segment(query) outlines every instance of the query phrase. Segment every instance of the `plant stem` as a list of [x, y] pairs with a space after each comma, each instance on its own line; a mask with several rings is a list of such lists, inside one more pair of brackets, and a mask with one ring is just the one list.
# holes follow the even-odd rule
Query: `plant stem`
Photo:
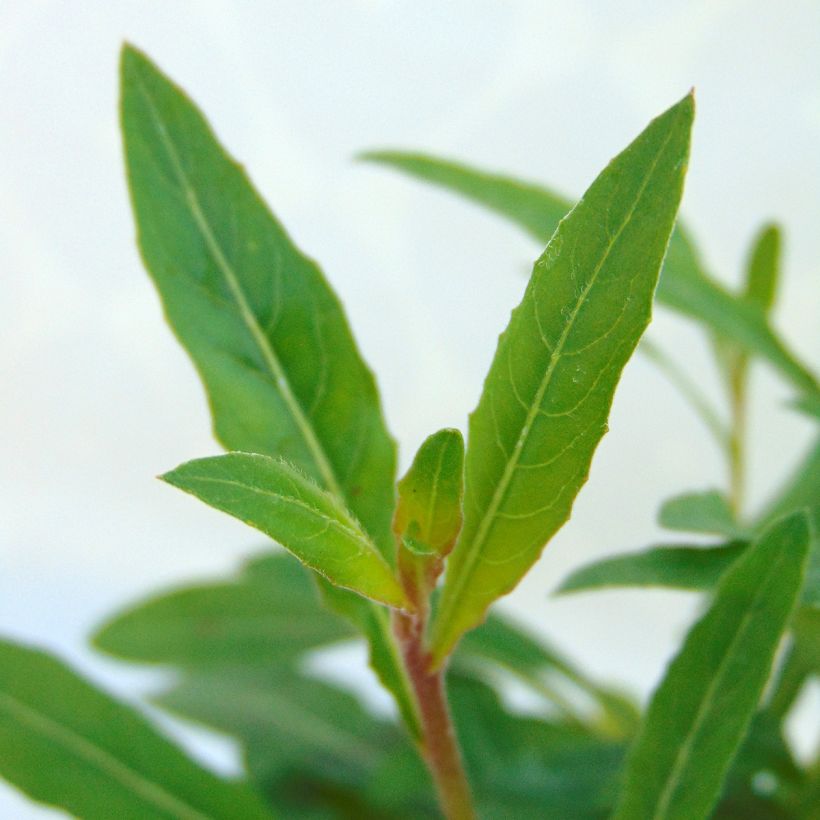
[[476, 816], [447, 703], [443, 669], [430, 672], [431, 657], [424, 645], [425, 616], [417, 612], [413, 614], [395, 612], [393, 618], [394, 630], [400, 645], [405, 666], [417, 700], [422, 728], [421, 751], [432, 776], [446, 820], [475, 820]]

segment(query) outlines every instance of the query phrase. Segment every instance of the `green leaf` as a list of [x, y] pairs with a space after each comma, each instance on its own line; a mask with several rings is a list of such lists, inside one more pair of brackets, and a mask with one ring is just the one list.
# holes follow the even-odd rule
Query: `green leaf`
[[[735, 297], [707, 274], [685, 229], [679, 223], [672, 235], [657, 293], [659, 303], [696, 321], [718, 335], [728, 338], [748, 352], [765, 358], [800, 390], [810, 397], [820, 394], [816, 376], [792, 353], [772, 330], [759, 306]], [[378, 151], [362, 155], [363, 159], [387, 166], [459, 194], [511, 220], [540, 242], [549, 241], [570, 206], [569, 201], [539, 186], [495, 174], [490, 174], [430, 156], [393, 151]]]
[[682, 494], [664, 502], [659, 512], [658, 521], [661, 526], [671, 530], [722, 535], [731, 538], [743, 538], [746, 534], [745, 530], [737, 524], [727, 500], [719, 491], [711, 490], [703, 492]]
[[716, 585], [723, 574], [738, 558], [747, 546], [745, 542], [733, 542], [723, 546], [713, 547], [681, 546], [657, 546], [642, 551], [614, 556], [584, 566], [570, 574], [556, 591], [560, 594], [613, 587], [669, 587], [687, 590], [710, 590]]
[[556, 649], [547, 645], [541, 636], [537, 639], [508, 618], [491, 613], [484, 623], [466, 634], [460, 643], [452, 659], [456, 668], [463, 677], [476, 668], [491, 678], [498, 668], [503, 668], [546, 698], [564, 717], [575, 723], [587, 725], [589, 722], [579, 707], [577, 694], [581, 693], [581, 705], [591, 698], [597, 710], [591, 729], [600, 730], [605, 734], [620, 736], [632, 734], [638, 723], [638, 713], [634, 704], [621, 694], [595, 683]]
[[406, 607], [408, 602], [389, 565], [361, 526], [332, 494], [322, 489], [298, 470], [284, 461], [257, 454], [231, 453], [191, 461], [162, 476], [163, 480], [193, 495], [213, 507], [227, 513], [264, 532], [294, 554], [301, 561], [337, 585], [393, 607]]
[[191, 586], [163, 593], [117, 614], [99, 629], [93, 639], [94, 645], [104, 652], [129, 661], [180, 665], [188, 667], [257, 664], [295, 658], [311, 649], [350, 637], [352, 632], [339, 617], [331, 614], [322, 606], [307, 571], [289, 555], [273, 553], [257, 559], [247, 565], [237, 580]]
[[809, 547], [809, 520], [800, 512], [770, 527], [722, 578], [713, 603], [706, 615], [694, 626], [651, 701], [643, 727], [630, 754], [621, 801], [615, 815], [618, 820], [637, 820], [641, 818], [695, 820], [708, 816], [718, 798], [728, 768], [747, 731], [769, 675], [775, 652], [798, 601]]
[[[134, 47], [124, 47], [121, 68], [121, 113], [129, 184], [143, 259], [160, 293], [168, 322], [193, 359], [207, 391], [216, 437], [229, 449], [285, 457], [332, 492], [353, 512], [391, 563], [395, 550], [390, 526], [394, 500], [395, 446], [386, 429], [374, 378], [359, 354], [340, 305], [315, 263], [297, 249], [260, 197], [242, 169], [219, 145], [207, 121], [187, 96]], [[377, 673], [395, 695], [404, 715], [413, 712], [385, 616], [372, 606], [320, 583], [327, 600], [354, 622], [370, 640]]]
[[369, 151], [359, 155], [359, 159], [389, 167], [461, 195], [509, 219], [519, 225], [541, 244], [548, 242], [561, 219], [572, 209], [572, 201], [540, 186], [503, 176], [473, 169], [461, 164], [422, 154], [397, 151]]
[[454, 429], [444, 429], [427, 438], [419, 449], [409, 470], [398, 484], [398, 503], [393, 526], [396, 533], [412, 552], [445, 556], [451, 549], [462, 524], [462, 510], [464, 445], [461, 433]]
[[340, 305], [315, 263], [296, 248], [259, 196], [242, 169], [220, 146], [206, 121], [187, 96], [138, 51], [126, 45], [122, 57], [122, 121], [129, 183], [143, 259], [159, 290], [169, 322], [192, 357], [208, 391], [217, 436], [226, 448], [285, 457], [347, 503], [388, 556], [392, 547], [389, 530], [396, 450], [385, 428], [374, 380], [357, 350]]
[[464, 528], [449, 560], [440, 604], [434, 620], [431, 642], [435, 661], [441, 663], [462, 633], [480, 622], [488, 605], [517, 585], [549, 539], [568, 518], [574, 498], [586, 478], [594, 450], [605, 431], [608, 413], [620, 373], [649, 321], [653, 292], [682, 191], [694, 105], [690, 95], [652, 123], [641, 136], [603, 171], [576, 208], [564, 220], [537, 264], [526, 292], [501, 339], [478, 406], [471, 417], [466, 472]]
[[749, 301], [757, 305], [766, 313], [770, 312], [774, 305], [780, 272], [780, 261], [782, 240], [780, 228], [772, 223], [763, 227], [755, 238], [747, 267], [744, 297]]
[[268, 818], [272, 816], [255, 793], [241, 784], [225, 782], [197, 765], [158, 732], [140, 715], [96, 689], [60, 662], [45, 653], [0, 640], [0, 774], [34, 800], [56, 806], [84, 818], [105, 820], [116, 817], [152, 820], [205, 820], [209, 818]]
[[453, 717], [481, 817], [492, 818], [548, 818], [556, 820], [599, 820], [608, 815], [616, 799], [618, 779], [625, 750], [624, 743], [604, 740], [578, 728], [510, 714], [503, 709], [495, 693], [485, 685], [457, 674], [449, 674], [448, 679]]

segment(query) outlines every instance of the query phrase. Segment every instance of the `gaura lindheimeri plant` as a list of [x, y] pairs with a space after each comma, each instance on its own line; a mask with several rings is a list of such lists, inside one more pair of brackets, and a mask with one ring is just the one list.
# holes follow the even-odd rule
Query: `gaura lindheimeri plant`
[[[691, 93], [656, 118], [605, 168], [575, 205], [545, 189], [426, 156], [391, 151], [362, 156], [468, 197], [522, 226], [542, 248], [523, 297], [502, 334], [464, 441], [458, 429], [433, 431], [397, 483], [395, 444], [386, 427], [373, 375], [358, 351], [341, 306], [316, 263], [297, 249], [190, 99], [139, 51], [123, 49], [121, 114], [127, 172], [142, 258], [159, 292], [166, 317], [203, 379], [223, 456], [195, 459], [165, 474], [162, 479], [262, 532], [285, 549], [268, 548], [232, 578], [165, 592], [114, 617], [93, 636], [97, 648], [123, 659], [172, 667], [178, 675], [152, 704], [235, 737], [243, 750], [244, 777], [220, 778], [191, 759], [139, 713], [104, 694], [54, 658], [20, 644], [0, 642], [0, 774], [32, 798], [84, 818], [541, 818], [641, 820], [815, 817], [820, 800], [820, 764], [796, 759], [782, 729], [802, 689], [820, 671], [820, 449], [817, 445], [764, 509], [749, 515], [743, 500], [748, 369], [755, 358], [769, 362], [797, 391], [796, 408], [817, 417], [820, 395], [816, 379], [779, 338], [770, 321], [779, 277], [780, 231], [769, 225], [755, 239], [743, 293], [730, 293], [707, 274], [688, 234], [675, 222], [687, 167], [694, 103]], [[727, 386], [727, 421], [665, 352], [645, 341], [641, 348], [666, 370], [708, 425], [728, 459], [728, 491], [686, 493], [661, 507], [661, 525], [717, 540], [656, 546], [586, 566], [561, 584], [560, 594], [627, 585], [684, 588], [704, 594], [704, 612], [687, 636], [643, 715], [629, 697], [590, 679], [571, 662], [489, 608], [517, 585], [570, 514], [603, 434], [620, 374], [649, 323], [654, 300], [698, 322], [709, 335]], [[335, 643], [364, 639], [373, 669], [395, 700], [398, 721], [374, 715], [347, 691], [310, 673], [309, 657]], [[526, 685], [544, 706], [532, 716], [510, 712], [499, 695], [506, 675]]]

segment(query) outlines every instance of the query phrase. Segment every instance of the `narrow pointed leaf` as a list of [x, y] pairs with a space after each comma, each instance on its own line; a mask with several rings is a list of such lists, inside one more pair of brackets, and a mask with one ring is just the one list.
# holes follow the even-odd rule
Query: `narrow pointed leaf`
[[161, 295], [168, 320], [193, 359], [208, 391], [217, 437], [229, 449], [283, 456], [345, 501], [385, 550], [390, 550], [389, 524], [393, 498], [394, 446], [385, 428], [374, 380], [360, 356], [339, 303], [315, 263], [298, 250], [257, 193], [241, 167], [222, 149], [205, 119], [189, 98], [137, 50], [126, 46], [122, 59], [122, 121], [129, 183], [143, 259]]
[[689, 532], [715, 534], [733, 538], [742, 538], [747, 534], [742, 527], [738, 525], [724, 495], [716, 490], [684, 494], [673, 498], [663, 503], [658, 515], [659, 524], [668, 529]]
[[775, 653], [797, 603], [804, 574], [809, 545], [809, 521], [800, 512], [773, 525], [727, 573], [718, 586], [712, 607], [691, 631], [651, 701], [643, 728], [629, 757], [620, 805], [614, 817], [618, 820], [696, 820], [707, 817], [718, 799], [728, 768], [749, 727], [769, 675]]
[[[659, 303], [698, 322], [716, 334], [730, 340], [749, 353], [765, 358], [800, 390], [812, 397], [820, 392], [816, 376], [809, 370], [772, 330], [759, 306], [735, 297], [707, 274], [685, 229], [679, 224], [672, 235], [657, 293]], [[387, 166], [459, 194], [511, 220], [540, 242], [548, 242], [570, 205], [566, 199], [540, 186], [507, 177], [488, 173], [430, 156], [394, 151], [380, 151], [363, 154], [363, 159]]]
[[[390, 562], [395, 547], [390, 529], [394, 494], [395, 446], [386, 429], [374, 380], [359, 354], [340, 305], [315, 263], [301, 253], [268, 209], [241, 168], [221, 147], [204, 117], [188, 97], [139, 51], [126, 45], [121, 64], [121, 115], [129, 184], [143, 260], [160, 293], [168, 321], [194, 361], [208, 394], [215, 433], [227, 449], [285, 457], [333, 493], [353, 512]], [[337, 591], [318, 579], [327, 600], [354, 622], [370, 640], [377, 673], [388, 688], [402, 679], [386, 618], [372, 605]], [[392, 689], [404, 715], [414, 709], [403, 687]]]
[[537, 558], [546, 542], [568, 518], [575, 496], [586, 479], [593, 452], [604, 433], [615, 386], [650, 317], [652, 297], [682, 191], [694, 106], [689, 96], [658, 118], [602, 172], [579, 204], [563, 222], [538, 262], [522, 301], [501, 339], [478, 406], [471, 417], [466, 472], [464, 527], [448, 563], [446, 578], [431, 638], [435, 660], [442, 661], [463, 632], [481, 621], [489, 604], [513, 588]]
[[194, 667], [208, 667], [228, 664], [241, 666], [293, 659], [309, 650], [350, 637], [352, 633], [343, 620], [327, 611], [321, 604], [308, 572], [291, 556], [283, 553], [267, 555], [252, 562], [236, 580], [189, 586], [158, 595], [118, 613], [99, 629], [93, 639], [95, 647], [111, 655], [132, 661]]
[[107, 820], [118, 817], [140, 820], [229, 820], [273, 817], [256, 794], [242, 784], [225, 782], [196, 764], [130, 708], [107, 696], [46, 653], [0, 640], [0, 775], [33, 799], [60, 808], [88, 820]]
[[359, 524], [333, 495], [323, 490], [297, 470], [283, 461], [256, 454], [231, 453], [224, 455], [191, 461], [164, 475], [163, 480], [195, 496], [211, 506], [229, 514], [264, 532], [334, 584], [394, 607], [405, 607], [407, 601], [388, 564]]
[[398, 503], [393, 525], [396, 533], [407, 545], [410, 550], [444, 556], [449, 552], [461, 527], [462, 510], [464, 443], [460, 432], [452, 429], [444, 429], [427, 438], [420, 448], [408, 472], [398, 484]]
[[547, 644], [541, 636], [537, 639], [511, 620], [498, 614], [491, 614], [485, 622], [465, 635], [452, 659], [456, 669], [463, 675], [468, 675], [474, 670], [487, 673], [484, 678], [490, 679], [500, 666], [544, 697], [564, 715], [580, 723], [587, 723], [587, 716], [581, 714], [573, 694], [580, 693], [586, 696], [581, 701], [592, 699], [600, 713], [593, 716], [607, 733], [623, 735], [633, 733], [638, 721], [637, 707], [623, 695], [596, 683], [557, 650]]
[[685, 590], [705, 591], [714, 588], [724, 573], [739, 557], [746, 547], [746, 542], [734, 542], [723, 546], [714, 547], [660, 546], [637, 552], [619, 555], [583, 566], [568, 576], [557, 590], [557, 594], [562, 594], [614, 587], [667, 587]]

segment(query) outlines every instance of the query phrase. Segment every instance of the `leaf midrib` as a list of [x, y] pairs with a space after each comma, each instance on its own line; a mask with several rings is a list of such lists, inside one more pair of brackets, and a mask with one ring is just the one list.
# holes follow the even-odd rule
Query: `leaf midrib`
[[[445, 625], [455, 604], [449, 602], [458, 600], [474, 570], [478, 556], [499, 508], [505, 497], [522, 451], [527, 442], [534, 422], [556, 366], [560, 360], [564, 346], [580, 310], [596, 282], [599, 274], [625, 227], [629, 224], [654, 173], [655, 169], [674, 133], [670, 132], [659, 149], [636, 195], [632, 206], [616, 232], [609, 241], [588, 283], [582, 291], [558, 341], [550, 354], [549, 365], [528, 412], [514, 449], [494, 493], [489, 507], [483, 517], [466, 558], [466, 564], [455, 581], [455, 589], [447, 600], [447, 608], [442, 607], [438, 621]], [[562, 226], [559, 222], [555, 236]]]
[[142, 799], [164, 811], [170, 812], [172, 816], [192, 820], [211, 820], [213, 816], [203, 814], [116, 758], [113, 754], [74, 731], [5, 692], [0, 692], [0, 710], [4, 704], [10, 716], [25, 724], [49, 740], [61, 746], [113, 778], [128, 790]]
[[225, 281], [235, 301], [241, 317], [256, 344], [291, 415], [328, 489], [344, 501], [345, 496], [337, 479], [333, 467], [291, 387], [286, 373], [277, 355], [251, 309], [240, 284], [240, 280], [219, 243], [201, 206], [194, 186], [190, 183], [173, 140], [167, 129], [149, 90], [137, 73], [135, 77], [137, 86], [147, 105], [157, 133], [166, 151], [200, 234]]
[[755, 592], [738, 627], [733, 636], [698, 709], [690, 731], [683, 743], [679, 745], [675, 760], [662, 791], [657, 801], [652, 820], [661, 820], [665, 817], [674, 794], [681, 781], [684, 770], [688, 763], [694, 745], [710, 709], [714, 695], [723, 681], [725, 670], [734, 659], [733, 654], [736, 647], [748, 630], [749, 624], [756, 612], [758, 602], [766, 598], [772, 577], [777, 575], [787, 553], [782, 549], [777, 560], [769, 564], [764, 583], [758, 583], [755, 588]]

